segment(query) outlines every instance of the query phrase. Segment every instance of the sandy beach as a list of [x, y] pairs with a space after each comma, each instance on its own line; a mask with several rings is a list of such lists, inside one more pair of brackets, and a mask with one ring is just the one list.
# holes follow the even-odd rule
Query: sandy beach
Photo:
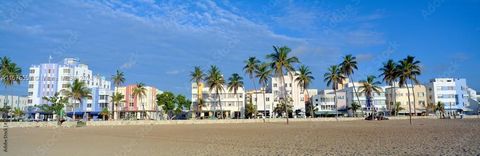
[[71, 128], [15, 128], [9, 129], [8, 146], [8, 153], [0, 152], [0, 155], [43, 155], [54, 156], [67, 155], [71, 156], [100, 155], [199, 155], [476, 155], [480, 154], [480, 119], [452, 120], [416, 119], [413, 126], [408, 125], [408, 120], [370, 121], [316, 122], [296, 122], [288, 125], [281, 123], [222, 124], [180, 125], [130, 126], [114, 126]]

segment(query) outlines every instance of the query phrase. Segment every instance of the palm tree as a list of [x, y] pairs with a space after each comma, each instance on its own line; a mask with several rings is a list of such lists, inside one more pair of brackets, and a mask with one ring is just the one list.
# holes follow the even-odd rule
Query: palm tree
[[[249, 57], [248, 59], [244, 61], [245, 65], [243, 68], [244, 71], [248, 76], [251, 80], [253, 85], [254, 85], [254, 89], [257, 90], [255, 82], [254, 72], [257, 70], [260, 63], [260, 61], [255, 57]], [[257, 94], [255, 91], [255, 105], [257, 105]]]
[[8, 58], [9, 57], [4, 56], [3, 58], [0, 58], [0, 79], [5, 87], [13, 86], [15, 84], [20, 84], [21, 80], [22, 78], [23, 80], [22, 71], [20, 67], [19, 67]]
[[298, 84], [299, 87], [303, 88], [305, 94], [307, 98], [306, 100], [305, 98], [305, 105], [306, 107], [310, 107], [310, 115], [313, 119], [314, 115], [313, 108], [313, 103], [312, 103], [308, 100], [309, 98], [308, 91], [307, 91], [310, 84], [314, 79], [313, 75], [312, 77], [312, 73], [310, 70], [308, 66], [301, 65], [298, 71], [295, 75], [296, 75], [296, 79], [295, 80]]
[[396, 102], [396, 98], [394, 98], [394, 96], [396, 97], [396, 93], [394, 81], [398, 78], [398, 74], [397, 65], [392, 59], [390, 59], [385, 63], [383, 63], [383, 67], [378, 70], [381, 71], [380, 77], [384, 77], [383, 78], [382, 80], [389, 85], [392, 86], [391, 91], [390, 100], [394, 100], [387, 104], [387, 109], [389, 109], [391, 115], [391, 109], [393, 109], [388, 107], [392, 107]]
[[[266, 89], [268, 82], [268, 81], [271, 76], [272, 71], [269, 67], [269, 65], [268, 63], [264, 63], [260, 65], [259, 65], [258, 69], [255, 72], [255, 77], [257, 77], [259, 81], [259, 84], [262, 86], [263, 90], [262, 90], [264, 105], [264, 113], [266, 116], [266, 99], [265, 95]], [[271, 117], [272, 117], [271, 113], [270, 116]]]
[[[343, 57], [343, 61], [339, 64], [340, 68], [340, 72], [347, 78], [350, 78], [351, 83], [352, 81], [353, 89], [354, 93], [357, 98], [357, 102], [360, 103], [360, 100], [358, 96], [358, 92], [356, 90], [355, 84], [353, 79], [353, 75], [355, 70], [358, 70], [356, 58], [350, 54]], [[363, 115], [363, 109], [361, 109], [362, 113]], [[343, 83], [344, 80], [343, 79], [341, 83]], [[354, 99], [351, 100], [354, 101]]]
[[[280, 80], [281, 85], [280, 92], [280, 100], [278, 101], [287, 100], [286, 90], [286, 86], [284, 78], [284, 74], [286, 73], [288, 75], [293, 76], [292, 72], [295, 70], [294, 65], [296, 63], [300, 63], [299, 59], [298, 58], [294, 56], [290, 57], [289, 54], [292, 50], [286, 46], [281, 47], [273, 46], [274, 52], [266, 56], [267, 59], [270, 59], [270, 66], [274, 71], [275, 76], [279, 78]], [[288, 111], [285, 111], [287, 124], [289, 123], [288, 117]], [[287, 108], [288, 102], [286, 102], [285, 106], [285, 110], [289, 110]]]
[[143, 83], [137, 83], [134, 89], [133, 90], [132, 95], [135, 97], [140, 99], [140, 102], [142, 106], [143, 112], [144, 110], [143, 118], [147, 117], [145, 107], [143, 102], [142, 97], [146, 96], [147, 89], [145, 88], [145, 84]]
[[400, 102], [396, 102], [394, 106], [395, 116], [398, 116], [398, 112], [406, 109], [402, 107], [401, 108], [401, 103]]
[[[224, 88], [225, 80], [220, 70], [216, 66], [212, 65], [209, 71], [205, 81], [206, 81], [207, 85], [209, 88], [209, 92], [211, 92], [214, 90], [215, 90], [216, 96], [217, 99], [218, 97], [218, 105], [220, 105], [221, 117], [222, 119], [223, 117], [223, 111], [221, 101], [220, 93], [224, 91]], [[216, 108], [215, 106], [214, 115], [215, 117], [216, 115]]]
[[440, 102], [438, 102], [436, 107], [436, 111], [439, 111], [440, 113], [440, 118], [445, 118], [445, 107], [444, 103]]
[[19, 118], [25, 114], [20, 108], [15, 108], [13, 112], [13, 115], [18, 118]]
[[324, 74], [324, 81], [327, 82], [327, 86], [331, 86], [334, 91], [334, 100], [336, 112], [336, 119], [338, 122], [338, 111], [337, 96], [337, 92], [336, 94], [338, 84], [342, 84], [346, 77], [344, 76], [339, 67], [340, 66], [335, 65], [328, 67], [328, 72]]
[[102, 114], [102, 118], [104, 122], [105, 121], [105, 117], [109, 115], [110, 114], [108, 110], [109, 109], [105, 107], [105, 109], [104, 107], [100, 113], [101, 116]]
[[426, 115], [429, 116], [430, 111], [428, 110], [432, 110], [434, 112], [436, 109], [436, 105], [433, 103], [428, 103], [426, 109]]
[[[117, 70], [115, 75], [112, 75], [112, 79], [115, 86], [115, 93], [119, 92], [118, 91], [118, 87], [124, 83], [125, 81], [124, 73], [118, 70]], [[112, 100], [112, 104], [111, 109], [112, 107], [111, 118], [109, 119], [114, 119], [114, 114], [115, 110], [114, 105], [116, 106], [114, 102], [118, 102], [114, 100]]]
[[[62, 114], [63, 109], [68, 103], [68, 98], [62, 97], [59, 92], [57, 92], [53, 95], [55, 96], [47, 97], [43, 97], [42, 99], [48, 102], [53, 109], [55, 114], [59, 116], [57, 119], [58, 122], [63, 119], [63, 112]], [[59, 109], [56, 109], [57, 108]]]
[[190, 73], [191, 79], [191, 81], [195, 82], [197, 86], [197, 109], [196, 107], [197, 115], [201, 116], [200, 115], [200, 105], [199, 105], [202, 100], [202, 93], [201, 86], [203, 78], [204, 80], [205, 75], [201, 68], [199, 66], [195, 66], [197, 67], [194, 67], [194, 71]]
[[74, 103], [72, 109], [73, 114], [72, 115], [73, 120], [75, 120], [75, 107], [76, 109], [75, 102], [78, 101], [80, 106], [80, 104], [82, 104], [83, 99], [86, 98], [90, 98], [91, 96], [91, 91], [83, 80], [75, 79], [73, 83], [68, 85], [68, 89], [66, 89], [62, 90], [62, 91], [65, 96], [74, 100]]
[[418, 75], [420, 75], [420, 69], [418, 65], [421, 62], [417, 61], [414, 61], [414, 57], [410, 56], [407, 57], [407, 58], [400, 61], [399, 62], [397, 66], [399, 82], [399, 87], [401, 87], [406, 86], [407, 88], [409, 109], [409, 113], [410, 125], [412, 124], [412, 118], [411, 105], [410, 92], [409, 87], [407, 83], [408, 80], [416, 81], [416, 78], [414, 78]]
[[234, 73], [229, 79], [228, 85], [228, 89], [231, 93], [233, 91], [234, 94], [237, 99], [240, 116], [242, 113], [241, 114], [241, 109], [240, 107], [241, 103], [239, 101], [238, 97], [237, 92], [239, 88], [243, 88], [244, 85], [243, 78], [236, 73]]
[[352, 113], [353, 111], [353, 116], [356, 117], [356, 111], [359, 109], [361, 109], [361, 105], [356, 102], [353, 102], [351, 105]]
[[121, 104], [120, 103], [124, 102], [124, 97], [125, 97], [122, 93], [116, 92], [115, 91], [114, 95], [111, 96], [111, 100], [112, 104], [115, 104], [115, 107], [119, 108], [117, 107]]
[[[379, 94], [383, 91], [382, 90], [380, 86], [381, 84], [380, 82], [375, 80], [376, 78], [375, 76], [369, 75], [366, 80], [359, 81], [363, 84], [359, 88], [360, 92], [364, 94], [365, 94], [367, 103], [372, 101], [373, 95], [374, 93]], [[373, 103], [370, 104], [370, 109], [372, 112], [372, 116], [374, 119], [375, 115], [375, 108], [373, 105]]]
[[411, 72], [410, 81], [410, 82], [412, 85], [413, 103], [414, 103], [413, 108], [414, 106], [414, 112], [415, 116], [417, 115], [416, 108], [416, 100], [415, 89], [414, 91], [415, 85], [416, 85], [420, 84], [416, 77], [420, 75], [421, 74], [420, 61], [414, 59], [416, 58], [412, 56], [407, 56], [404, 60], [410, 64], [411, 64], [410, 68], [411, 71], [415, 71], [416, 72]]

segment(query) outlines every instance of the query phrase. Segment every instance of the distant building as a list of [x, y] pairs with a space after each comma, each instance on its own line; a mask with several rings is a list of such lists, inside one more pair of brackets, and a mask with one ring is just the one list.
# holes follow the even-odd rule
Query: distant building
[[333, 90], [331, 89], [324, 89], [326, 90], [321, 90], [317, 95], [312, 96], [312, 100], [314, 107], [318, 110], [315, 112], [317, 115], [324, 116], [332, 116], [336, 114], [336, 109], [338, 109], [338, 112], [340, 116], [341, 116], [345, 115], [347, 110], [346, 106], [346, 93], [344, 90], [340, 90], [336, 92], [336, 97], [337, 103], [335, 103], [335, 95]]
[[[345, 86], [344, 91], [346, 92], [347, 102], [347, 107], [350, 107], [353, 102], [359, 103], [358, 102], [359, 99], [360, 103], [362, 109], [364, 113], [364, 115], [368, 115], [372, 112], [370, 105], [373, 105], [377, 113], [387, 113], [386, 103], [385, 90], [386, 87], [384, 86], [381, 87], [381, 90], [379, 94], [375, 93], [373, 93], [371, 101], [367, 104], [367, 98], [364, 93], [361, 92], [360, 88], [362, 84], [358, 82], [354, 82], [353, 83], [349, 83]], [[355, 83], [355, 88], [354, 90], [353, 84], [354, 83]], [[357, 97], [358, 94], [358, 99]]]
[[[84, 98], [80, 104], [77, 100], [70, 99], [69, 103], [74, 103], [74, 104], [65, 108], [68, 116], [71, 117], [75, 114], [76, 118], [91, 118], [95, 119], [99, 117], [99, 114], [104, 107], [109, 108], [110, 96], [112, 95], [111, 84], [105, 77], [98, 75], [94, 75], [87, 65], [79, 63], [78, 59], [70, 58], [65, 58], [63, 64], [55, 63], [45, 63], [38, 65], [32, 65], [29, 70], [28, 95], [28, 106], [35, 107], [44, 104], [51, 104], [42, 98], [45, 97], [51, 97], [56, 93], [69, 88], [68, 87], [76, 78], [86, 83], [87, 87], [91, 90], [91, 98]], [[37, 109], [28, 113], [35, 114], [35, 118], [40, 118], [43, 113]]]
[[149, 86], [145, 86], [146, 90], [146, 96], [133, 96], [133, 92], [137, 85], [129, 85], [124, 87], [119, 87], [115, 90], [125, 96], [124, 97], [124, 102], [115, 105], [118, 105], [115, 109], [114, 118], [116, 119], [120, 118], [125, 119], [123, 118], [132, 119], [158, 119], [161, 110], [158, 106], [156, 102], [156, 94], [162, 94], [163, 92], [154, 87]]
[[[222, 116], [226, 118], [239, 118], [245, 116], [245, 92], [244, 88], [239, 88], [236, 95], [233, 91], [229, 91], [226, 85], [223, 86], [224, 90], [220, 91], [218, 98], [214, 89], [211, 92], [209, 87], [203, 87], [203, 83], [200, 87], [196, 83], [192, 83], [192, 107], [194, 111], [198, 106], [198, 100], [199, 96], [198, 94], [198, 90], [201, 90], [201, 94], [200, 97], [204, 100], [204, 105], [201, 110], [200, 115], [201, 117], [208, 118], [213, 116], [215, 111], [217, 114], [217, 118]], [[221, 103], [218, 103], [220, 99]]]
[[468, 114], [472, 113], [473, 110], [467, 108], [466, 106], [469, 106], [469, 96], [467, 83], [465, 79], [449, 78], [436, 78], [431, 80], [427, 85], [428, 91], [428, 98], [429, 102], [436, 104], [440, 102], [444, 104], [448, 116], [453, 115], [457, 113], [461, 113], [464, 112]]
[[[423, 85], [416, 85], [412, 88], [412, 84], [408, 84], [409, 88], [409, 90], [408, 91], [406, 86], [400, 88], [397, 84], [395, 87], [390, 86], [385, 88], [386, 92], [386, 103], [389, 104], [387, 109], [392, 110], [395, 106], [395, 102], [400, 103], [400, 107], [404, 109], [398, 112], [399, 115], [408, 115], [410, 111], [413, 114], [421, 115], [422, 113], [426, 113], [427, 101], [427, 90], [425, 86]], [[411, 107], [409, 111], [409, 97], [410, 95], [410, 99]]]
[[23, 111], [26, 111], [27, 109], [27, 105], [28, 97], [24, 96], [20, 96], [6, 95], [0, 95], [0, 107], [3, 107], [8, 106], [13, 110], [17, 108]]

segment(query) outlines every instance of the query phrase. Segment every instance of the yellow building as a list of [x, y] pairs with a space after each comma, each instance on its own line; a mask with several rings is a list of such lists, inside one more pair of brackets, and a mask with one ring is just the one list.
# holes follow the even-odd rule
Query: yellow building
[[[404, 109], [398, 112], [398, 114], [403, 115], [408, 115], [409, 111], [409, 104], [408, 95], [411, 95], [410, 96], [411, 108], [411, 113], [413, 114], [422, 115], [422, 113], [426, 113], [427, 99], [427, 91], [425, 86], [423, 85], [414, 85], [413, 91], [411, 85], [409, 85], [410, 94], [408, 92], [406, 87], [400, 88], [398, 86], [394, 87], [390, 87], [386, 89], [386, 96], [388, 107], [386, 107], [390, 110], [392, 110], [394, 106], [393, 103], [395, 102], [400, 103], [400, 107]], [[394, 90], [395, 90], [395, 94], [392, 95], [393, 91]]]

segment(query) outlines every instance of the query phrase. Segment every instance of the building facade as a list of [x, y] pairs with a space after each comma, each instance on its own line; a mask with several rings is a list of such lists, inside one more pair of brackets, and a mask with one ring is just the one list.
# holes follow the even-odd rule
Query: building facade
[[298, 82], [295, 81], [296, 77], [298, 77], [293, 74], [283, 75], [284, 82], [285, 80], [284, 85], [280, 82], [281, 78], [279, 77], [272, 77], [269, 82], [271, 82], [267, 89], [267, 92], [272, 93], [274, 98], [274, 107], [276, 106], [280, 98], [282, 97], [281, 92], [282, 94], [282, 87], [285, 87], [286, 92], [286, 96], [291, 98], [293, 109], [292, 107], [293, 112], [301, 112], [303, 115], [305, 112], [305, 101], [311, 99], [307, 95], [303, 87], [299, 86]]
[[[224, 90], [219, 93], [219, 97], [217, 97], [215, 90], [210, 91], [210, 87], [204, 87], [203, 84], [198, 87], [196, 83], [192, 83], [192, 108], [196, 111], [200, 112], [200, 117], [205, 118], [209, 118], [214, 116], [217, 118], [223, 117], [224, 118], [241, 118], [245, 117], [245, 92], [244, 88], [240, 88], [237, 90], [237, 94], [234, 94], [233, 91], [229, 91], [226, 85], [223, 86]], [[203, 101], [203, 106], [200, 111], [195, 109], [198, 108], [198, 102], [199, 96]], [[198, 94], [200, 90], [200, 96]], [[220, 99], [221, 103], [218, 103]]]
[[[386, 87], [386, 102], [388, 105], [388, 109], [392, 111], [395, 107], [395, 102], [400, 104], [400, 108], [404, 108], [398, 112], [396, 112], [400, 115], [408, 115], [410, 112], [415, 115], [420, 115], [427, 112], [426, 107], [427, 109], [427, 90], [425, 86], [423, 85], [414, 85], [412, 89], [412, 85], [409, 85], [409, 90], [407, 90], [407, 87], [392, 87], [390, 86]], [[409, 95], [410, 97], [411, 108], [409, 110]]]
[[[387, 113], [386, 103], [385, 88], [387, 87], [383, 86], [381, 87], [381, 91], [379, 94], [375, 93], [373, 93], [372, 97], [368, 103], [367, 102], [367, 98], [365, 94], [361, 92], [360, 87], [362, 84], [358, 82], [354, 82], [352, 83], [348, 83], [343, 90], [346, 92], [346, 97], [347, 107], [350, 107], [353, 102], [359, 103], [357, 102], [360, 101], [361, 110], [364, 114], [362, 115], [368, 115], [372, 112], [370, 105], [374, 105], [372, 106], [374, 107], [376, 112], [379, 113], [383, 114]], [[355, 83], [355, 88], [354, 90], [353, 83]], [[358, 94], [358, 99], [357, 97]]]
[[[347, 107], [346, 102], [346, 91], [342, 90], [336, 92], [336, 96], [335, 95], [334, 91], [330, 89], [326, 89], [318, 92], [318, 95], [313, 95], [312, 100], [313, 104], [316, 109], [316, 114], [322, 116], [331, 116], [336, 114], [337, 113], [337, 109], [338, 107], [338, 112], [340, 116], [342, 116], [346, 114]], [[335, 103], [335, 97], [336, 97], [337, 103]]]
[[[74, 114], [76, 118], [94, 119], [98, 118], [99, 114], [104, 107], [109, 108], [110, 98], [112, 94], [110, 81], [106, 80], [105, 77], [98, 75], [94, 75], [87, 65], [80, 63], [78, 59], [70, 58], [65, 58], [63, 63], [46, 63], [38, 65], [32, 65], [29, 71], [28, 94], [28, 106], [35, 107], [44, 104], [51, 104], [42, 98], [45, 97], [50, 97], [63, 90], [68, 90], [69, 85], [72, 84], [75, 79], [85, 82], [87, 86], [91, 91], [91, 98], [84, 98], [80, 104], [77, 100], [70, 99], [69, 103], [72, 104], [65, 108], [67, 116], [72, 117]], [[38, 118], [39, 114], [43, 114], [37, 109], [30, 113], [36, 114], [35, 117]]]
[[26, 111], [27, 109], [27, 107], [28, 97], [24, 96], [20, 96], [6, 95], [0, 95], [0, 107], [2, 107], [9, 106], [12, 110], [17, 108], [23, 111]]
[[124, 119], [159, 119], [162, 110], [158, 106], [156, 102], [156, 98], [157, 94], [162, 94], [163, 92], [154, 87], [150, 86], [145, 86], [146, 90], [145, 95], [141, 96], [134, 96], [133, 92], [137, 85], [129, 85], [124, 87], [118, 87], [115, 92], [121, 93], [124, 97], [124, 101], [117, 105], [114, 112], [114, 118], [117, 119], [119, 118]]
[[468, 87], [465, 79], [449, 78], [436, 78], [429, 81], [427, 85], [428, 93], [428, 99], [430, 103], [436, 104], [440, 102], [444, 104], [445, 110], [448, 116], [452, 116], [462, 112], [467, 111], [466, 106], [469, 106], [469, 100]]

